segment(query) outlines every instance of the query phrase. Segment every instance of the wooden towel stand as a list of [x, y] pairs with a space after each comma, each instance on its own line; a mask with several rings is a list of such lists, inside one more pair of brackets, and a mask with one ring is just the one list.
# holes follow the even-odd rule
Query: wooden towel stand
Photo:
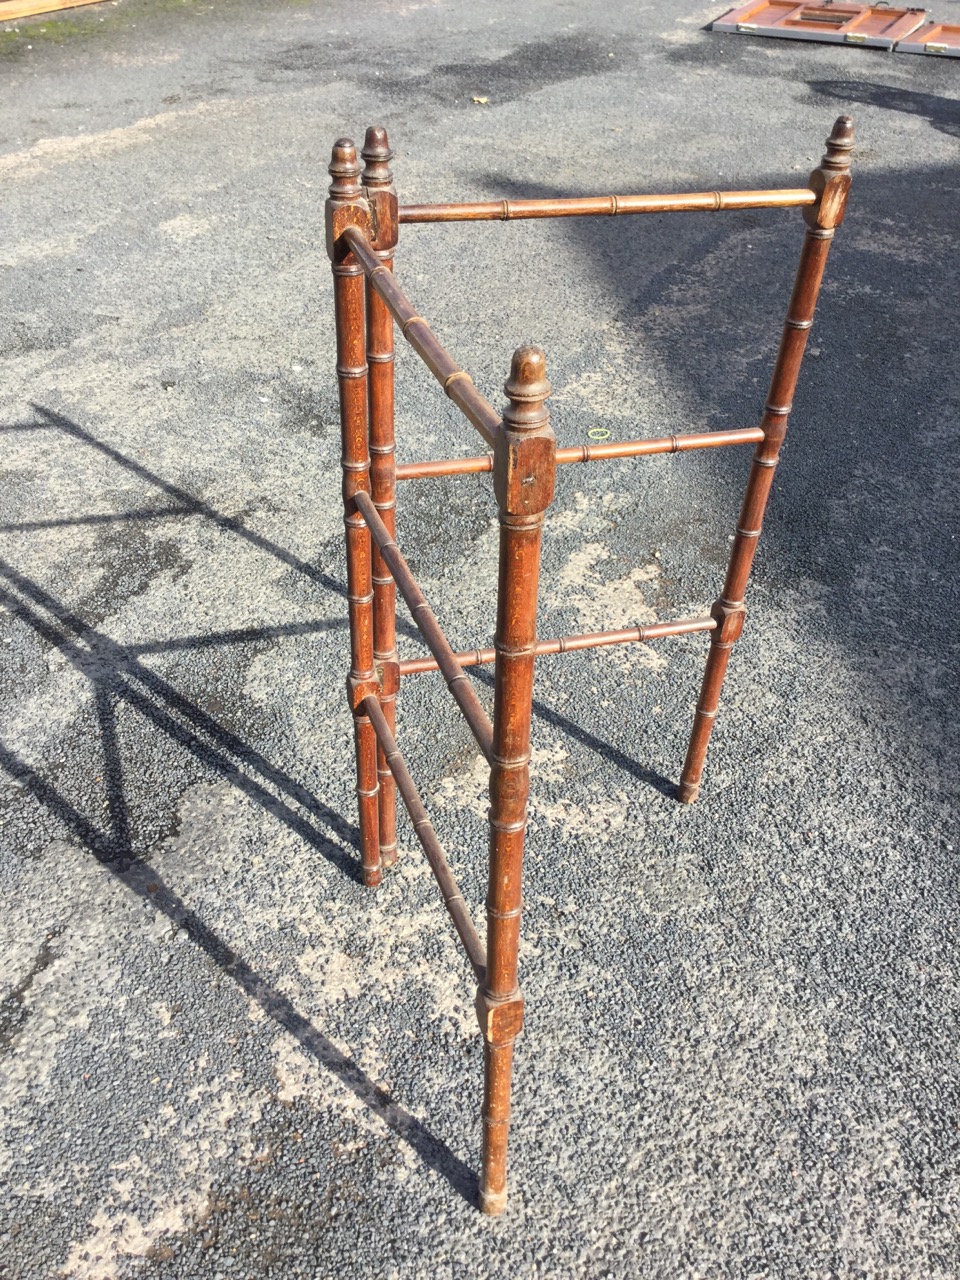
[[[506, 1165], [513, 1044], [523, 1022], [518, 973], [522, 863], [529, 778], [532, 690], [536, 655], [699, 632], [711, 634], [705, 672], [677, 797], [686, 804], [695, 801], [730, 653], [743, 628], [745, 592], [830, 244], [844, 214], [849, 188], [853, 121], [841, 116], [826, 143], [826, 154], [804, 188], [683, 194], [521, 200], [466, 204], [398, 206], [389, 165], [392, 156], [384, 128], [368, 129], [360, 165], [354, 143], [344, 138], [334, 144], [326, 216], [327, 247], [334, 275], [351, 656], [347, 693], [354, 724], [363, 883], [375, 887], [397, 858], [395, 796], [398, 788], [479, 984], [476, 1006], [484, 1042], [483, 1144], [480, 1207], [488, 1214], [502, 1213], [507, 1200]], [[758, 427], [557, 449], [545, 402], [550, 392], [543, 351], [530, 345], [514, 351], [501, 416], [442, 346], [395, 280], [391, 271], [400, 225], [435, 222], [801, 207], [807, 228], [767, 401]], [[756, 445], [723, 590], [707, 616], [538, 642], [536, 624], [541, 535], [558, 465], [748, 443]], [[395, 481], [492, 471], [500, 524], [497, 622], [493, 648], [455, 654], [395, 542]], [[486, 946], [479, 936], [395, 739], [395, 705], [401, 677], [439, 669], [490, 765], [489, 860]], [[393, 353], [395, 325], [493, 452], [467, 459], [395, 465]], [[433, 657], [400, 662], [396, 652], [395, 609], [397, 588]], [[463, 668], [495, 661], [495, 697], [492, 723]]]

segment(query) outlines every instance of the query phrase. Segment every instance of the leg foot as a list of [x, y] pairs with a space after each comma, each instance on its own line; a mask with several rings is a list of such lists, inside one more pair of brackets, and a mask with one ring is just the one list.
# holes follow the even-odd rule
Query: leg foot
[[698, 798], [700, 787], [700, 783], [693, 783], [681, 782], [677, 785], [675, 796], [678, 801], [683, 804], [693, 804]]
[[507, 1193], [506, 1189], [499, 1192], [492, 1192], [481, 1189], [480, 1198], [480, 1204], [481, 1212], [488, 1216], [499, 1216], [504, 1212], [507, 1202]]
[[[483, 1110], [483, 1143], [480, 1185], [480, 1206], [483, 1213], [492, 1216], [502, 1213], [507, 1203], [507, 1178], [506, 1173], [510, 1110], [510, 1095], [513, 1049], [513, 1041], [497, 1044], [485, 1039], [484, 1051], [485, 1080]], [[517, 1004], [522, 1010], [522, 1005], [518, 1000]], [[487, 1027], [486, 1034], [493, 1028]]]
[[375, 734], [369, 718], [355, 714], [354, 724], [357, 772], [357, 794], [360, 840], [362, 880], [367, 887], [376, 887], [381, 883], [382, 877], [378, 844], [379, 828], [378, 810], [379, 790], [377, 782], [377, 744]]
[[381, 865], [384, 870], [392, 869], [396, 865], [398, 856], [398, 847], [395, 841], [391, 846], [380, 845], [380, 857]]

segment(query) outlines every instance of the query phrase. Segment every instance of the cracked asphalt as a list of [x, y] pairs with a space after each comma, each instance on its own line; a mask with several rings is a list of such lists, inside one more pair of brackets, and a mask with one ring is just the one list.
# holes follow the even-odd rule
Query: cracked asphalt
[[[711, 34], [704, 28], [725, 6], [572, 3], [125, 0], [0, 26], [0, 473], [0, 1274], [13, 1280], [268, 1277], [958, 1278], [960, 1194], [957, 919], [958, 99], [955, 61]], [[836, 115], [855, 116], [858, 143], [849, 216], [835, 242], [698, 805], [672, 800], [698, 687], [703, 637], [545, 659], [538, 665], [521, 978], [528, 1014], [516, 1057], [509, 1211], [494, 1222], [476, 1210], [481, 1062], [470, 975], [408, 824], [401, 824], [401, 863], [376, 893], [360, 886], [352, 787], [331, 289], [321, 222], [332, 140], [386, 124], [402, 201], [802, 184]], [[396, 270], [413, 301], [495, 404], [515, 345], [545, 347], [560, 442], [751, 425], [761, 410], [801, 236], [799, 215], [783, 211], [403, 229]], [[748, 458], [728, 450], [563, 469], [546, 536], [539, 630], [545, 636], [701, 613], [719, 591]], [[489, 643], [493, 622], [497, 522], [488, 478], [466, 477], [401, 489], [398, 538], [456, 647]], [[478, 920], [485, 888], [484, 769], [437, 677], [418, 676], [401, 689], [399, 739]], [[398, 354], [398, 452], [407, 460], [478, 451], [470, 430], [406, 349]], [[420, 646], [401, 614], [403, 652]]]

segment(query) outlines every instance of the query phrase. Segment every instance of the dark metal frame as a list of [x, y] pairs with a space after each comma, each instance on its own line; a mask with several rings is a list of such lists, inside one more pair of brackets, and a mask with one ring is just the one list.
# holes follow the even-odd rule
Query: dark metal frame
[[[702, 632], [711, 634], [705, 672], [677, 797], [688, 804], [696, 799], [730, 653], [744, 626], [746, 588], [831, 240], [843, 219], [850, 182], [853, 121], [843, 116], [834, 125], [823, 160], [805, 188], [654, 196], [617, 196], [398, 207], [389, 166], [392, 155], [383, 128], [368, 129], [360, 165], [353, 142], [343, 138], [334, 145], [326, 217], [327, 245], [334, 276], [350, 631], [349, 703], [354, 719], [362, 871], [365, 884], [375, 887], [397, 856], [395, 797], [399, 790], [479, 984], [476, 1005], [485, 1047], [481, 1208], [492, 1215], [504, 1210], [513, 1043], [523, 1024], [518, 972], [522, 864], [528, 790], [533, 677], [536, 655]], [[392, 268], [399, 226], [412, 223], [788, 207], [802, 207], [806, 232], [763, 418], [755, 428], [557, 449], [545, 402], [550, 392], [542, 350], [525, 346], [514, 351], [501, 417], [435, 337], [394, 279]], [[537, 642], [536, 618], [542, 525], [553, 495], [556, 465], [742, 444], [756, 445], [723, 591], [707, 616]], [[394, 541], [396, 480], [491, 472], [501, 521], [497, 621], [493, 648], [455, 654]], [[490, 854], [486, 947], [480, 938], [396, 742], [395, 708], [401, 677], [438, 669], [442, 673], [490, 766]], [[395, 465], [393, 360], [394, 323], [493, 452], [469, 459]], [[395, 599], [398, 588], [433, 657], [400, 662], [396, 652]], [[463, 668], [495, 661], [495, 697], [492, 723]]]

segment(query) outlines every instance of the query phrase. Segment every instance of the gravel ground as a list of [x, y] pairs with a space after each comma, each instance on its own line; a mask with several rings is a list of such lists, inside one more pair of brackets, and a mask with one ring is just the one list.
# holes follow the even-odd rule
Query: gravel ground
[[[0, 811], [0, 1274], [25, 1280], [260, 1277], [959, 1277], [960, 1131], [957, 1043], [957, 260], [957, 63], [838, 47], [713, 36], [703, 26], [724, 7], [571, 3], [128, 0], [0, 28], [2, 240]], [[835, 246], [699, 805], [672, 801], [705, 649], [702, 636], [540, 663], [522, 967], [528, 1022], [518, 1046], [509, 1212], [492, 1222], [475, 1210], [481, 1054], [467, 968], [406, 825], [399, 868], [376, 893], [359, 885], [350, 758], [331, 294], [321, 228], [330, 142], [376, 121], [389, 127], [402, 199], [801, 184], [837, 114], [856, 116], [859, 142], [850, 214]], [[397, 272], [440, 336], [496, 403], [514, 345], [545, 346], [560, 441], [751, 424], [761, 408], [801, 232], [795, 212], [405, 229]], [[748, 460], [729, 452], [563, 469], [546, 539], [541, 635], [699, 613], [718, 591]], [[403, 489], [399, 537], [455, 644], [487, 643], [492, 627], [496, 532], [489, 482], [469, 477]], [[437, 677], [421, 676], [402, 691], [400, 737], [478, 919], [484, 889], [483, 768]], [[475, 452], [470, 432], [406, 350], [397, 366], [401, 457]]]

